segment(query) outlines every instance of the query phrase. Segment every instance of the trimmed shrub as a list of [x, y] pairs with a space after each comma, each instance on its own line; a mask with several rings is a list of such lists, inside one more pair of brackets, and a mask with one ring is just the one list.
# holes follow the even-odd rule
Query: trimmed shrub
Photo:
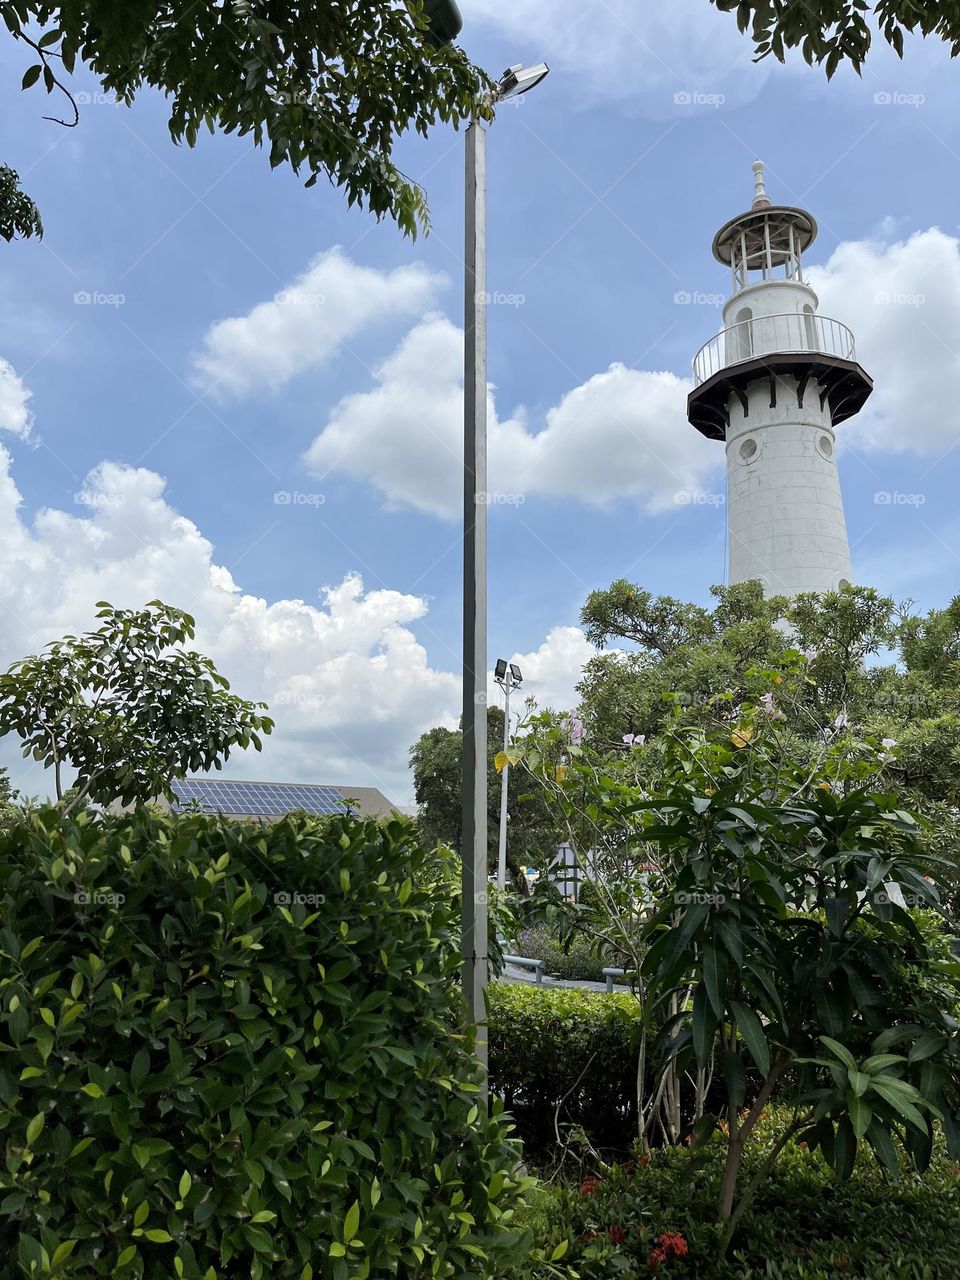
[[[721, 1227], [713, 1214], [723, 1162], [723, 1145], [716, 1136], [702, 1149], [671, 1148], [615, 1166], [581, 1172], [576, 1186], [540, 1188], [523, 1217], [534, 1229], [541, 1255], [549, 1256], [564, 1243], [563, 1262], [582, 1280], [664, 1275], [701, 1280], [869, 1280], [957, 1280], [957, 1241], [960, 1230], [960, 1169], [939, 1150], [923, 1178], [906, 1172], [900, 1185], [893, 1185], [872, 1160], [859, 1159], [851, 1182], [839, 1183], [819, 1155], [792, 1141], [745, 1216], [726, 1260], [720, 1257]], [[789, 1119], [789, 1113], [772, 1111], [761, 1122], [761, 1147], [767, 1147]], [[538, 1265], [516, 1273], [525, 1280], [555, 1277], [558, 1271]], [[762, 1151], [749, 1154], [747, 1168], [753, 1173], [762, 1157]]]
[[595, 1142], [626, 1149], [636, 1135], [636, 1086], [640, 1025], [639, 1003], [632, 995], [498, 983], [489, 989], [490, 1088], [504, 1099], [526, 1141], [537, 1147], [554, 1140], [554, 1123], [558, 1107], [560, 1124], [581, 1124]]
[[0, 1128], [7, 1156], [0, 1178], [0, 1275], [205, 1280], [351, 1280], [371, 1276], [486, 1278], [526, 1243], [509, 1229], [518, 1187], [516, 1150], [501, 1119], [477, 1104], [477, 1080], [468, 1038], [457, 1033], [459, 943], [451, 855], [418, 846], [411, 823], [292, 817], [265, 827], [198, 815], [135, 814], [64, 822], [46, 809], [0, 839]]
[[530, 959], [544, 960], [548, 974], [565, 980], [594, 981], [599, 982], [605, 981], [602, 970], [605, 965], [619, 964], [619, 961], [607, 960], [599, 957], [594, 944], [583, 934], [575, 935], [567, 946], [562, 944], [546, 926], [536, 925], [525, 929], [519, 936], [516, 943], [517, 953]]

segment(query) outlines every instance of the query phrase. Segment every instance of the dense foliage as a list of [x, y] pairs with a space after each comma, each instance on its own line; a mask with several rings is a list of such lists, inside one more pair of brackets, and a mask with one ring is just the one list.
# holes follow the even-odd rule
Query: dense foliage
[[523, 929], [517, 937], [515, 945], [519, 954], [530, 959], [545, 961], [547, 975], [565, 980], [577, 980], [597, 982], [604, 982], [603, 968], [607, 965], [621, 967], [621, 957], [599, 955], [592, 939], [582, 933], [571, 932], [567, 938], [562, 940], [548, 923], [537, 923]]
[[490, 987], [488, 1027], [491, 1087], [516, 1118], [522, 1136], [537, 1149], [568, 1133], [572, 1125], [582, 1126], [596, 1143], [627, 1150], [636, 1131], [637, 1063], [640, 1009], [632, 995], [596, 993], [571, 989], [499, 984]]
[[192, 616], [155, 600], [141, 610], [116, 609], [105, 601], [97, 604], [98, 629], [51, 643], [42, 653], [16, 662], [0, 678], [0, 736], [13, 732], [23, 740], [23, 754], [53, 769], [57, 800], [64, 800], [63, 768], [72, 768], [76, 774], [64, 808], [70, 812], [85, 802], [142, 801], [169, 794], [172, 778], [220, 766], [234, 747], [261, 749], [260, 734], [270, 734], [274, 722], [261, 713], [266, 705], [250, 703], [229, 692], [229, 684], [208, 658], [181, 646], [196, 633]]
[[[580, 686], [580, 713], [593, 749], [624, 754], [624, 734], [650, 740], [669, 726], [676, 706], [682, 707], [686, 723], [720, 725], [739, 701], [770, 692], [750, 674], [777, 663], [787, 643], [783, 625], [789, 625], [790, 642], [808, 656], [810, 678], [796, 696], [778, 707], [795, 756], [815, 752], [825, 729], [839, 714], [869, 736], [894, 739], [899, 746], [888, 772], [906, 801], [921, 808], [939, 803], [960, 808], [960, 599], [921, 616], [866, 587], [794, 599], [763, 597], [759, 582], [713, 589], [713, 609], [650, 594], [623, 579], [588, 597], [581, 616], [587, 635], [601, 647], [622, 645], [589, 661]], [[960, 849], [960, 833], [955, 814], [943, 810], [936, 827]]]
[[656, 1090], [640, 1100], [641, 1144], [704, 1137], [722, 1118], [728, 1155], [718, 1208], [732, 1235], [757, 1186], [742, 1179], [742, 1160], [767, 1102], [788, 1092], [797, 1105], [784, 1141], [800, 1131], [842, 1178], [850, 1176], [859, 1143], [865, 1143], [892, 1174], [901, 1143], [920, 1170], [928, 1163], [935, 1133], [942, 1126], [951, 1153], [960, 1157], [960, 1046], [955, 1019], [960, 964], [920, 930], [907, 907], [940, 908], [936, 877], [957, 878], [957, 864], [934, 864], [920, 838], [920, 827], [890, 790], [886, 769], [896, 761], [895, 745], [852, 733], [840, 717], [798, 753], [794, 724], [818, 698], [815, 653], [788, 650], [776, 665], [745, 671], [739, 691], [723, 694], [701, 727], [686, 725], [681, 711], [653, 743], [644, 745], [641, 765], [567, 739], [569, 763], [559, 775], [551, 761], [565, 728], [544, 716], [513, 751], [558, 803], [580, 863], [599, 866], [594, 927], [596, 938], [636, 939], [643, 1027], [638, 1083], [646, 1087], [645, 1062], [657, 1063]]
[[722, 11], [736, 13], [740, 31], [750, 29], [759, 58], [772, 54], [782, 62], [788, 49], [799, 48], [808, 63], [824, 64], [828, 76], [832, 76], [842, 61], [847, 60], [859, 72], [871, 45], [875, 26], [879, 28], [887, 42], [902, 56], [905, 32], [932, 35], [949, 43], [953, 57], [960, 51], [960, 4], [955, 0], [875, 0], [872, 6], [865, 0], [711, 0]]
[[196, 815], [165, 817], [148, 813], [68, 822], [47, 808], [0, 839], [0, 1129], [6, 1153], [0, 1176], [0, 1270], [5, 1277], [257, 1278], [347, 1280], [393, 1275], [481, 1280], [517, 1251], [509, 1225], [517, 1188], [516, 1156], [501, 1120], [478, 1104], [478, 1080], [467, 1037], [457, 1033], [459, 941], [450, 858], [423, 850], [410, 823], [296, 817], [265, 827]]
[[43, 227], [41, 218], [35, 203], [20, 188], [19, 175], [9, 167], [0, 164], [0, 237], [9, 242], [15, 238], [28, 238], [34, 236], [42, 239]]
[[[420, 826], [425, 841], [446, 844], [459, 851], [462, 831], [462, 731], [438, 727], [424, 733], [411, 748], [410, 756]], [[523, 885], [522, 868], [529, 863], [540, 865], [554, 856], [559, 838], [558, 825], [538, 789], [525, 788], [522, 777], [513, 777], [508, 790], [508, 868], [515, 882]], [[487, 786], [488, 808], [488, 854], [491, 871], [496, 869], [500, 821], [501, 783], [495, 760], [502, 747], [504, 728], [504, 713], [498, 706], [487, 708], [488, 771]]]
[[[723, 1144], [717, 1139], [695, 1152], [680, 1147], [639, 1156], [623, 1165], [599, 1166], [586, 1157], [579, 1173], [568, 1186], [543, 1188], [528, 1211], [527, 1218], [547, 1252], [567, 1242], [563, 1264], [526, 1270], [524, 1280], [575, 1275], [584, 1280], [657, 1276], [720, 1280], [957, 1280], [957, 1235], [960, 1230], [960, 1168], [939, 1150], [922, 1179], [911, 1175], [894, 1186], [868, 1161], [859, 1161], [849, 1182], [838, 1185], [822, 1159], [797, 1141], [789, 1143], [773, 1177], [760, 1192], [729, 1258], [720, 1258], [720, 1231], [702, 1207], [716, 1197], [723, 1167]], [[759, 1152], [748, 1160], [752, 1172], [782, 1131], [787, 1118], [773, 1111], [762, 1118]]]
[[69, 90], [76, 66], [88, 66], [106, 91], [128, 106], [146, 88], [158, 89], [170, 102], [169, 130], [174, 141], [194, 145], [202, 128], [237, 134], [269, 149], [269, 164], [306, 172], [308, 186], [323, 175], [344, 191], [350, 203], [365, 203], [377, 216], [390, 215], [408, 235], [427, 223], [425, 193], [398, 170], [391, 157], [396, 137], [410, 129], [424, 135], [438, 122], [456, 124], [476, 107], [488, 81], [457, 48], [437, 48], [426, 36], [428, 21], [422, 0], [327, 0], [323, 3], [288, 4], [282, 0], [234, 0], [227, 6], [204, 0], [69, 0], [59, 5], [37, 0], [0, 0], [0, 16], [29, 59], [24, 61], [23, 88], [38, 84], [66, 95], [63, 123], [75, 124], [80, 116]]

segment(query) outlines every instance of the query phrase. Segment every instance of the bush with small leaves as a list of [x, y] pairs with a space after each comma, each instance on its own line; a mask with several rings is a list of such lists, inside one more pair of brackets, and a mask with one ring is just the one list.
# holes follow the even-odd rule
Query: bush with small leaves
[[517, 1153], [502, 1117], [482, 1107], [469, 1035], [459, 1033], [459, 938], [451, 855], [422, 849], [410, 823], [293, 817], [265, 827], [194, 814], [63, 818], [48, 808], [27, 817], [0, 840], [0, 1130], [6, 1156], [0, 1172], [0, 1265], [1, 1276], [219, 1280], [358, 1280], [389, 1275], [483, 1280], [523, 1254], [529, 1239], [510, 1225], [518, 1196]]

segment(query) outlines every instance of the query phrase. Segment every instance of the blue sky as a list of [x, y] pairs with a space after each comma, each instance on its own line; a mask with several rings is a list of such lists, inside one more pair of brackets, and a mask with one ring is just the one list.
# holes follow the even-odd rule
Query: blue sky
[[[445, 130], [400, 144], [400, 165], [429, 190], [434, 232], [414, 245], [322, 186], [308, 190], [241, 139], [206, 136], [193, 152], [170, 144], [163, 101], [147, 96], [130, 111], [105, 101], [91, 75], [76, 73], [82, 120], [74, 131], [44, 121], [45, 95], [17, 89], [28, 51], [2, 45], [2, 153], [43, 208], [47, 237], [0, 250], [0, 420], [7, 457], [0, 492], [0, 653], [5, 663], [90, 620], [95, 599], [135, 605], [155, 594], [197, 613], [201, 643], [245, 695], [270, 700], [279, 725], [263, 759], [230, 762], [235, 775], [379, 785], [398, 801], [410, 800], [405, 751], [422, 729], [457, 716], [460, 552], [456, 514], [463, 137]], [[704, 0], [677, 0], [659, 17], [635, 0], [541, 6], [530, 0], [466, 0], [464, 44], [489, 71], [546, 58], [553, 73], [535, 93], [502, 111], [490, 134], [490, 375], [493, 386], [491, 549], [490, 656], [519, 656], [540, 699], [567, 705], [588, 647], [576, 628], [585, 593], [624, 575], [652, 590], [700, 600], [725, 575], [722, 453], [684, 423], [689, 360], [718, 327], [728, 276], [709, 254], [715, 229], [750, 203], [754, 156], [764, 158], [773, 200], [809, 207], [822, 231], [808, 259], [824, 312], [852, 325], [877, 392], [861, 420], [842, 427], [841, 473], [857, 579], [932, 608], [957, 592], [957, 335], [960, 331], [959, 68], [938, 44], [914, 42], [903, 64], [878, 44], [861, 81], [845, 70], [831, 83], [801, 62], [753, 64], [750, 43]], [[44, 781], [14, 766], [14, 777], [36, 792]]]

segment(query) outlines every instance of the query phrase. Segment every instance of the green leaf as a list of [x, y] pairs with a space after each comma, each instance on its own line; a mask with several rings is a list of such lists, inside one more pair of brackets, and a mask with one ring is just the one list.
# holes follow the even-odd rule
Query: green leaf
[[926, 1122], [922, 1114], [904, 1094], [900, 1089], [891, 1086], [889, 1079], [882, 1077], [872, 1079], [871, 1088], [899, 1112], [902, 1117], [917, 1128], [926, 1132]]
[[726, 988], [729, 964], [726, 954], [711, 941], [706, 941], [703, 946], [703, 968], [704, 980], [711, 1005], [718, 1019], [723, 1019], [726, 1012]]
[[742, 1059], [739, 1055], [723, 1048], [720, 1053], [720, 1061], [722, 1074], [730, 1103], [738, 1110], [743, 1106], [746, 1095], [746, 1077]]
[[26, 1136], [28, 1146], [33, 1147], [43, 1130], [45, 1122], [45, 1115], [41, 1112], [35, 1115], [27, 1125]]
[[343, 1235], [345, 1243], [350, 1243], [356, 1235], [359, 1227], [361, 1212], [359, 1201], [354, 1201], [345, 1216], [343, 1224]]
[[834, 1168], [839, 1181], [847, 1181], [851, 1177], [855, 1163], [857, 1147], [857, 1138], [850, 1120], [847, 1116], [842, 1116], [838, 1122], [836, 1128], [834, 1144]]
[[38, 81], [43, 70], [42, 64], [34, 64], [24, 73], [20, 87], [24, 90], [29, 88]]
[[731, 1010], [737, 1022], [737, 1028], [758, 1068], [764, 1077], [768, 1076], [771, 1068], [769, 1048], [760, 1018], [753, 1010], [738, 1002], [732, 1002]]
[[948, 1038], [936, 1031], [931, 1029], [923, 1033], [908, 1051], [909, 1062], [915, 1063], [934, 1055], [946, 1047]]
[[694, 991], [692, 1022], [692, 1032], [695, 1056], [698, 1066], [702, 1069], [707, 1067], [711, 1058], [716, 1037], [718, 1019], [711, 1009], [705, 985], [700, 982]]
[[852, 1053], [844, 1046], [837, 1041], [826, 1035], [820, 1035], [819, 1040], [849, 1069], [857, 1069], [857, 1063]]
[[863, 1138], [869, 1129], [873, 1116], [872, 1108], [858, 1095], [851, 1093], [848, 1097], [848, 1108], [854, 1133], [858, 1140]]

